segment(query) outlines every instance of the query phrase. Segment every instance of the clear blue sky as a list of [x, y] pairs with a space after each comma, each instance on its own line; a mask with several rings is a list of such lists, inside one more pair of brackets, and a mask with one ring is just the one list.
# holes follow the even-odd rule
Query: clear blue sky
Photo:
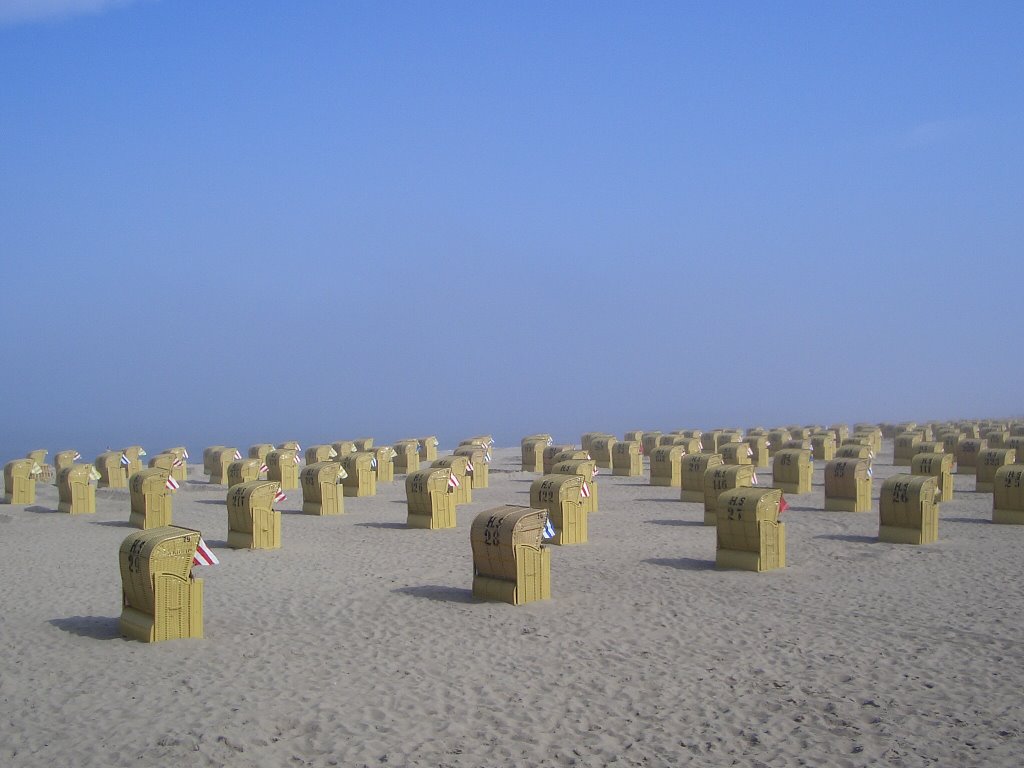
[[1024, 3], [286, 2], [0, 0], [0, 254], [3, 288], [0, 459], [40, 447], [94, 451], [140, 442], [151, 451], [181, 443], [319, 442], [370, 434], [384, 441], [436, 432], [445, 448], [460, 437], [492, 431], [505, 446], [536, 430], [571, 442], [582, 432], [1022, 414], [1021, 258], [1024, 229]]

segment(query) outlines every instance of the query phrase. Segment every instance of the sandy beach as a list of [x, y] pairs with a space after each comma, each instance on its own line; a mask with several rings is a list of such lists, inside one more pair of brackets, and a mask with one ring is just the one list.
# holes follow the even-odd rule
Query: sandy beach
[[299, 489], [282, 502], [282, 549], [272, 551], [228, 550], [224, 487], [210, 485], [196, 463], [174, 499], [174, 524], [200, 529], [222, 563], [194, 571], [205, 580], [205, 639], [146, 644], [120, 638], [118, 547], [130, 532], [128, 490], [100, 489], [94, 516], [58, 514], [56, 487], [39, 483], [34, 506], [0, 506], [0, 572], [5, 594], [0, 632], [5, 650], [0, 764], [8, 766], [651, 766], [681, 763], [751, 766], [1019, 766], [1023, 741], [1019, 693], [1024, 684], [1020, 631], [1024, 597], [1020, 576], [1024, 528], [991, 525], [992, 494], [974, 493], [974, 476], [955, 475], [956, 496], [940, 506], [939, 542], [923, 547], [878, 543], [878, 493], [882, 480], [894, 472], [890, 439], [875, 463], [872, 512], [823, 512], [822, 461], [816, 464], [813, 493], [787, 497], [788, 568], [763, 574], [715, 570], [715, 530], [702, 525], [703, 505], [678, 501], [680, 490], [601, 472], [599, 512], [590, 517], [589, 544], [552, 548], [552, 599], [517, 607], [474, 600], [469, 528], [476, 513], [503, 504], [528, 504], [532, 475], [520, 471], [519, 447], [496, 450], [488, 489], [475, 490], [473, 504], [459, 507], [456, 530], [407, 530], [403, 476], [368, 498], [346, 498], [344, 516], [302, 516]]

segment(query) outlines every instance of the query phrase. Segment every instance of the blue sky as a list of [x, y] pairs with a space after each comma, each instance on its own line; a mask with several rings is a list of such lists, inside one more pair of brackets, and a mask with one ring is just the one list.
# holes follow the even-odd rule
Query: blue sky
[[1024, 3], [201, 2], [188, 0], [0, 2], [0, 245], [5, 289], [0, 308], [4, 345], [2, 456], [74, 447], [90, 454], [107, 446], [326, 441], [370, 434], [384, 440], [435, 433], [445, 444], [490, 431], [506, 446], [537, 430], [571, 442], [585, 431], [1020, 415], [1023, 370], [1017, 286], [1024, 229]]

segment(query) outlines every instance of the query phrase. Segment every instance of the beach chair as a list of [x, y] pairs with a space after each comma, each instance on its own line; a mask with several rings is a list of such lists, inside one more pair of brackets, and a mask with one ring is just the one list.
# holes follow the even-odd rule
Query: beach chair
[[786, 567], [786, 549], [785, 526], [779, 519], [782, 491], [777, 489], [765, 489], [750, 487], [738, 487], [722, 493], [717, 503], [716, 546], [716, 567], [760, 572]]
[[470, 479], [470, 483], [473, 490], [489, 487], [489, 464], [491, 460], [490, 450], [479, 443], [459, 445], [454, 451], [453, 455], [466, 457], [469, 463], [468, 475]]
[[931, 452], [933, 453], [918, 453], [912, 458], [911, 475], [930, 476], [936, 479], [936, 489], [935, 502], [951, 501], [953, 497], [953, 481], [952, 474], [953, 456], [949, 454]]
[[615, 443], [612, 455], [612, 472], [614, 476], [637, 477], [643, 475], [643, 465], [641, 451], [641, 443], [637, 441], [629, 441], [625, 440]]
[[937, 488], [936, 478], [929, 476], [918, 476], [902, 473], [888, 477], [882, 484], [879, 500], [879, 541], [920, 545], [936, 542], [938, 536], [938, 520], [939, 506], [935, 499]]
[[423, 462], [432, 462], [438, 458], [438, 450], [439, 442], [436, 436], [426, 436], [418, 439], [420, 460]]
[[268, 453], [265, 462], [268, 468], [267, 479], [278, 483], [282, 490], [294, 490], [299, 488], [299, 473], [300, 465], [296, 448], [278, 448]]
[[119, 626], [121, 635], [144, 642], [156, 642], [175, 639], [203, 637], [203, 581], [192, 577], [191, 571], [200, 536], [199, 531], [172, 526], [139, 531], [130, 535], [120, 545], [119, 558], [123, 599]]
[[173, 490], [177, 486], [168, 481], [170, 474], [169, 470], [158, 468], [148, 468], [137, 471], [129, 477], [130, 507], [129, 525], [145, 530], [172, 525]]
[[473, 575], [472, 592], [475, 597], [488, 600], [496, 600], [517, 605], [550, 598], [550, 549], [542, 544], [542, 532], [548, 519], [548, 511], [527, 507], [506, 505], [481, 512], [474, 520], [471, 529], [471, 544], [473, 556]]
[[680, 487], [681, 481], [683, 460], [687, 453], [681, 445], [662, 445], [653, 449], [649, 455], [650, 467], [650, 482], [651, 486], [674, 487]]
[[[824, 471], [824, 510], [829, 511], [868, 512], [872, 507], [872, 475], [871, 462], [866, 458], [836, 458], [826, 463]], [[867, 446], [857, 446], [867, 452]]]
[[5, 487], [4, 500], [5, 504], [24, 505], [34, 504], [36, 499], [36, 479], [41, 473], [40, 465], [30, 458], [22, 458], [10, 461], [5, 465], [4, 472]]
[[281, 545], [281, 513], [273, 507], [282, 491], [279, 481], [273, 480], [258, 480], [239, 484], [229, 489], [226, 498], [228, 521], [227, 546], [237, 549], [278, 549]]
[[835, 434], [831, 431], [813, 433], [810, 437], [812, 452], [815, 460], [827, 462], [835, 458], [835, 454], [837, 445]]
[[724, 465], [724, 460], [721, 454], [696, 453], [687, 455], [682, 459], [680, 481], [680, 500], [684, 502], [698, 502], [703, 503], [705, 499], [705, 475], [708, 470]]
[[73, 464], [62, 468], [58, 474], [57, 482], [58, 494], [58, 512], [70, 514], [92, 514], [96, 512], [95, 495], [95, 485], [100, 476], [95, 467], [89, 464]]
[[127, 477], [126, 467], [122, 462], [122, 453], [118, 451], [109, 451], [99, 454], [93, 463], [101, 477], [97, 483], [98, 487], [121, 488], [127, 488]]
[[723, 464], [706, 469], [703, 477], [704, 489], [704, 526], [717, 526], [718, 503], [721, 495], [727, 491], [742, 487], [753, 487], [756, 476], [756, 471], [752, 464], [732, 465]]
[[376, 458], [374, 452], [354, 452], [340, 458], [341, 466], [345, 469], [346, 475], [343, 479], [343, 495], [351, 497], [367, 497], [376, 495]]
[[582, 509], [588, 515], [598, 511], [599, 501], [599, 489], [596, 462], [592, 459], [568, 459], [554, 464], [552, 468], [552, 474], [562, 474], [577, 475], [581, 477], [583, 481], [581, 488], [582, 502]]
[[405, 484], [407, 500], [407, 526], [411, 528], [432, 529], [454, 528], [456, 524], [456, 507], [454, 493], [455, 488], [452, 482], [452, 471], [450, 467], [432, 467], [409, 473], [406, 477]]
[[976, 492], [984, 492], [989, 493], [993, 492], [995, 472], [1002, 466], [1016, 463], [1016, 451], [1011, 448], [990, 448], [979, 452], [976, 469]]
[[245, 458], [233, 461], [227, 466], [227, 486], [231, 488], [242, 483], [254, 481], [267, 478], [261, 478], [268, 470], [267, 466], [262, 459], [251, 457]]
[[792, 494], [803, 494], [810, 493], [812, 489], [813, 463], [810, 449], [802, 448], [789, 448], [778, 451], [773, 458], [773, 487]]
[[530, 489], [530, 507], [534, 509], [546, 509], [556, 534], [549, 542], [556, 545], [565, 545], [586, 543], [588, 539], [588, 516], [583, 507], [583, 478], [576, 474], [545, 475], [532, 483]]
[[242, 457], [237, 447], [219, 446], [210, 450], [208, 455], [204, 454], [204, 465], [209, 467], [209, 481], [211, 484], [228, 485], [228, 467], [234, 461], [240, 460]]
[[420, 469], [419, 448], [418, 440], [399, 440], [392, 446], [396, 454], [393, 461], [394, 469], [394, 474], [409, 474]]
[[1024, 465], [1018, 464], [1000, 466], [995, 472], [993, 486], [993, 523], [1002, 524], [1024, 525]]
[[323, 516], [344, 514], [344, 493], [341, 485], [347, 474], [347, 470], [337, 461], [325, 461], [307, 464], [300, 473], [300, 480], [303, 496], [302, 512], [305, 514]]

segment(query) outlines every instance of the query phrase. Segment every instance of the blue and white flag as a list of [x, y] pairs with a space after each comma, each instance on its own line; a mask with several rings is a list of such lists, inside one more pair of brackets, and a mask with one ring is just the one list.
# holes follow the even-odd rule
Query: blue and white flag
[[554, 528], [550, 516], [546, 520], [542, 535], [545, 540], [552, 539], [556, 536], [556, 532]]
[[126, 454], [122, 453], [120, 458], [120, 462], [122, 466], [128, 467], [131, 463], [129, 459]]

